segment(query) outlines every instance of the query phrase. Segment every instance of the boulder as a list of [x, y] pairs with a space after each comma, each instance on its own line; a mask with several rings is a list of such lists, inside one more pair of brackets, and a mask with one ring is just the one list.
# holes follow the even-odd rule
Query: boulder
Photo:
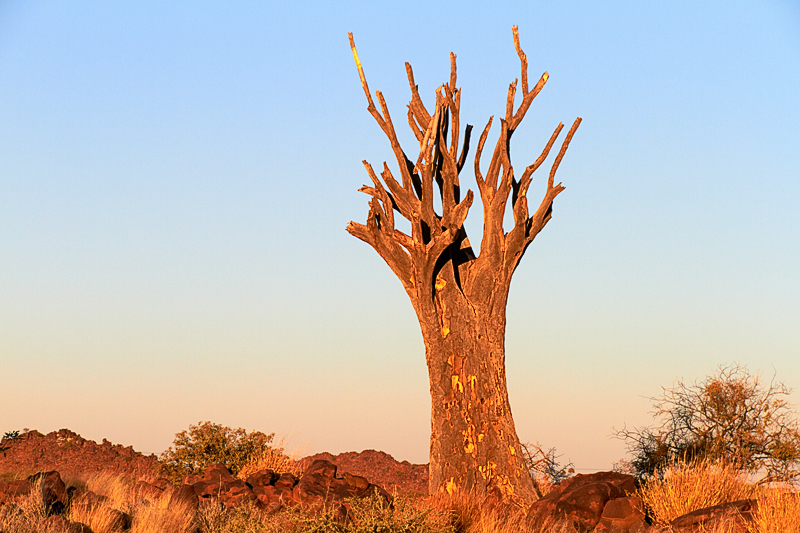
[[640, 498], [635, 496], [628, 496], [611, 500], [607, 502], [603, 510], [600, 520], [594, 530], [595, 533], [642, 533], [646, 531], [650, 528], [645, 519], [644, 507]]
[[609, 483], [617, 487], [626, 494], [635, 492], [637, 488], [635, 482], [635, 478], [631, 475], [610, 471], [602, 471], [590, 474], [579, 474], [563, 481], [554, 487], [554, 491], [562, 493], [567, 491], [576, 489], [584, 485], [595, 483]]
[[624, 497], [636, 489], [633, 477], [615, 472], [600, 472], [587, 475], [578, 475], [564, 481], [544, 497], [530, 506], [527, 513], [527, 523], [534, 528], [541, 528], [548, 524], [553, 525], [558, 524], [563, 527], [569, 523], [577, 532], [590, 531], [598, 525], [608, 502]]
[[273, 485], [280, 477], [280, 475], [269, 469], [263, 469], [248, 476], [246, 483], [252, 487]]
[[275, 488], [285, 488], [292, 489], [298, 483], [299, 479], [291, 473], [282, 473], [274, 483]]
[[239, 505], [248, 501], [252, 501], [256, 499], [251, 489], [244, 481], [234, 478], [228, 468], [221, 464], [215, 464], [207, 468], [202, 480], [197, 482], [192, 485], [195, 493], [201, 501], [205, 499], [216, 498], [225, 506], [230, 507], [234, 507]]
[[61, 514], [69, 503], [69, 499], [66, 487], [60, 475], [57, 471], [51, 471], [47, 472], [40, 472], [26, 478], [35, 486], [39, 486], [42, 493], [42, 499], [47, 515], [57, 514]]
[[673, 520], [670, 524], [674, 533], [685, 533], [708, 530], [724, 527], [731, 533], [746, 532], [749, 524], [752, 520], [752, 515], [757, 509], [758, 501], [751, 499], [746, 499], [721, 504], [700, 509], [683, 515]]
[[28, 479], [24, 480], [0, 481], [0, 505], [7, 503], [9, 503], [14, 500], [27, 495], [31, 492], [33, 485]]
[[387, 505], [391, 505], [391, 498], [385, 490], [370, 483], [366, 478], [347, 474], [341, 478], [336, 476], [337, 466], [328, 460], [318, 459], [313, 462], [303, 475], [293, 490], [293, 500], [302, 508], [313, 511], [325, 508], [333, 511], [337, 519], [344, 521], [350, 512], [350, 505], [348, 501], [353, 498], [362, 498], [375, 494], [379, 495]]
[[181, 506], [185, 506], [197, 512], [199, 505], [199, 498], [194, 489], [193, 485], [184, 484], [178, 489], [173, 491], [170, 497], [169, 504], [170, 507], [178, 505]]

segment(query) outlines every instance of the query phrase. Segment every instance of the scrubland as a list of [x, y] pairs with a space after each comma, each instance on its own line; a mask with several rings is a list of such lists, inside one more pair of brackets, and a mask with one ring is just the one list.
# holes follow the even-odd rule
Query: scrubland
[[[103, 505], [83, 503], [78, 498], [64, 511], [64, 517], [71, 522], [85, 524], [94, 533], [121, 533], [124, 529], [133, 533], [271, 533], [276, 532], [315, 533], [509, 533], [516, 532], [565, 533], [572, 529], [552, 524], [535, 530], [525, 525], [525, 510], [502, 507], [461, 494], [432, 497], [409, 497], [395, 495], [393, 506], [387, 506], [379, 497], [352, 501], [348, 522], [337, 521], [335, 513], [326, 511], [312, 513], [289, 507], [270, 514], [250, 504], [235, 508], [224, 508], [214, 501], [202, 503], [198, 509], [170, 502], [171, 488], [159, 496], [145, 495], [134, 490], [136, 479], [99, 473], [86, 477], [65, 480], [68, 485], [89, 490], [103, 498]], [[690, 511], [720, 503], [754, 497], [760, 503], [749, 527], [748, 533], [785, 533], [800, 532], [800, 495], [790, 487], [770, 487], [750, 484], [737, 469], [718, 464], [696, 464], [671, 467], [641, 486], [637, 494], [643, 501], [656, 531], [667, 531], [670, 520]], [[0, 533], [66, 533], [66, 522], [46, 516], [40, 491], [35, 491], [14, 503], [0, 507]], [[717, 526], [712, 532], [742, 531], [726, 526]], [[119, 519], [122, 513], [133, 519], [127, 524], [122, 524]]]

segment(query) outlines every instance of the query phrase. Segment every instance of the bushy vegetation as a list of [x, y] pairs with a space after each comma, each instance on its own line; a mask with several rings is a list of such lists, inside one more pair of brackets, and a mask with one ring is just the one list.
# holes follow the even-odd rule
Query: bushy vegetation
[[235, 429], [210, 422], [199, 422], [198, 425], [190, 425], [189, 429], [176, 434], [173, 445], [159, 457], [158, 474], [177, 484], [188, 475], [202, 474], [208, 466], [218, 463], [224, 464], [236, 475], [249, 464], [265, 458], [276, 461], [283, 455], [281, 450], [277, 450], [270, 446], [274, 437], [274, 433], [268, 435], [259, 431], [248, 432], [242, 428]]
[[654, 416], [660, 423], [654, 427], [618, 431], [617, 436], [627, 441], [629, 450], [633, 457], [630, 463], [631, 469], [639, 478], [646, 479], [667, 471], [668, 467], [677, 463], [711, 463], [723, 461], [733, 468], [752, 474], [760, 473], [760, 483], [792, 480], [800, 474], [800, 431], [796, 414], [785, 399], [791, 391], [782, 382], [763, 383], [759, 376], [750, 374], [747, 369], [738, 365], [722, 366], [713, 375], [692, 384], [679, 383], [672, 388], [664, 388], [662, 397], [653, 398]]

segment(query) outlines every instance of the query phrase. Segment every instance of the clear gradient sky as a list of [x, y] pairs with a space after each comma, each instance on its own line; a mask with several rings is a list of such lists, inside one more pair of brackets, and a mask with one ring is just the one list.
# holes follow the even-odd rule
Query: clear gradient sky
[[[403, 128], [408, 91], [403, 62], [412, 63], [423, 99], [431, 103], [434, 89], [448, 78], [449, 51], [458, 55], [463, 121], [481, 130], [490, 115], [503, 115], [507, 85], [520, 75], [510, 27], [518, 24], [532, 79], [549, 70], [550, 78], [513, 140], [515, 164], [530, 165], [559, 121], [584, 120], [557, 175], [567, 188], [557, 200], [552, 221], [532, 244], [514, 278], [508, 310], [507, 362], [511, 403], [520, 438], [556, 448], [581, 471], [605, 469], [624, 456], [624, 443], [610, 438], [611, 429], [650, 423], [648, 398], [679, 379], [693, 381], [732, 361], [800, 389], [800, 4], [796, 0], [636, 2], [299, 2], [53, 2], [0, 0], [0, 431], [29, 428], [47, 432], [66, 427], [94, 440], [108, 439], [150, 453], [166, 450], [176, 433], [201, 420], [276, 433], [307, 453], [378, 449], [412, 462], [427, 462], [430, 425], [428, 382], [420, 330], [401, 284], [371, 248], [344, 232], [349, 220], [364, 221], [368, 198], [356, 190], [368, 180], [361, 159], [378, 166], [391, 155], [388, 143], [368, 112], [347, 40], [352, 30], [371, 88], [383, 90], [398, 127]], [[475, 245], [482, 226], [478, 204], [467, 223]], [[413, 136], [402, 129], [408, 152], [413, 152]], [[475, 190], [471, 170], [461, 180]]]

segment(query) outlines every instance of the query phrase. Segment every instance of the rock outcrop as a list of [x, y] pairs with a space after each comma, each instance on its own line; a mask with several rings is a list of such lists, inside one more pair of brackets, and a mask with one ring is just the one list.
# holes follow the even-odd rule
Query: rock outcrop
[[335, 455], [328, 453], [319, 453], [299, 460], [300, 469], [306, 470], [316, 459], [324, 459], [336, 465], [342, 471], [367, 478], [373, 483], [381, 486], [389, 492], [410, 496], [428, 495], [428, 486], [429, 470], [427, 464], [413, 464], [406, 461], [397, 461], [388, 453], [372, 450], [365, 450], [361, 452], [348, 452]]
[[740, 501], [729, 502], [696, 510], [681, 516], [673, 520], [670, 525], [674, 533], [687, 533], [703, 531], [711, 531], [721, 528], [732, 533], [746, 533], [753, 514], [757, 510], [758, 502], [752, 499], [745, 499]]
[[329, 461], [320, 459], [314, 461], [300, 478], [289, 473], [279, 474], [267, 469], [259, 471], [249, 476], [246, 481], [236, 479], [224, 465], [219, 464], [208, 467], [203, 476], [190, 476], [185, 479], [183, 485], [174, 492], [171, 501], [196, 506], [205, 501], [217, 501], [227, 507], [233, 507], [252, 502], [258, 507], [273, 513], [286, 506], [294, 506], [311, 511], [333, 509], [341, 519], [348, 515], [349, 505], [347, 500], [377, 494], [389, 504], [391, 498], [385, 490], [363, 477], [346, 473], [341, 477], [337, 477], [337, 466]]
[[[601, 527], [600, 531], [611, 533], [637, 533], [648, 528], [640, 502], [629, 497], [636, 489], [633, 476], [612, 472], [600, 472], [586, 475], [580, 474], [564, 481], [544, 497], [530, 506], [527, 515], [528, 524], [536, 529], [551, 525], [556, 525], [582, 533]], [[625, 500], [624, 502], [612, 503], [618, 500]]]
[[63, 429], [46, 435], [34, 430], [22, 434], [15, 438], [0, 440], [0, 473], [8, 472], [21, 473], [48, 471], [56, 471], [65, 476], [83, 475], [97, 471], [135, 476], [151, 474], [157, 459], [155, 455], [144, 455], [136, 451], [130, 446], [115, 445], [104, 439], [100, 444], [83, 438], [78, 434], [67, 429]]

